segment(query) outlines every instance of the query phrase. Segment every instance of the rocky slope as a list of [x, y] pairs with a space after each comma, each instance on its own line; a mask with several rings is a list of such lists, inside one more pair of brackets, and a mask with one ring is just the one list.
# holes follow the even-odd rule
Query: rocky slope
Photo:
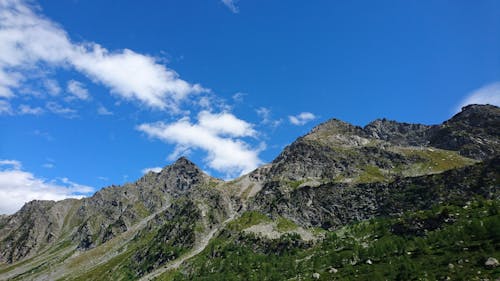
[[[229, 230], [231, 237], [261, 236], [254, 246], [263, 251], [276, 247], [280, 249], [307, 248], [329, 233], [355, 222], [378, 217], [398, 217], [403, 213], [427, 209], [443, 203], [462, 205], [477, 197], [495, 201], [499, 199], [500, 108], [488, 105], [470, 105], [441, 125], [406, 124], [379, 118], [362, 128], [334, 119], [319, 125], [287, 147], [273, 162], [233, 181], [225, 182], [209, 177], [187, 159], [181, 158], [158, 173], [150, 172], [135, 183], [104, 188], [91, 197], [79, 200], [49, 201], [31, 201], [14, 215], [0, 217], [0, 280], [135, 280], [141, 277], [146, 280], [166, 275], [183, 261], [202, 252], [212, 236], [217, 241], [226, 241]], [[287, 240], [280, 245], [282, 237], [296, 237], [300, 240]]]

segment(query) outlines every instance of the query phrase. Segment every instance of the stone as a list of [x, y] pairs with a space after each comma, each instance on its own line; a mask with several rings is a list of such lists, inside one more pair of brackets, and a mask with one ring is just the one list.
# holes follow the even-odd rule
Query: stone
[[491, 269], [495, 268], [499, 266], [499, 261], [495, 258], [493, 257], [489, 257], [486, 261], [484, 265], [486, 266], [484, 267]]

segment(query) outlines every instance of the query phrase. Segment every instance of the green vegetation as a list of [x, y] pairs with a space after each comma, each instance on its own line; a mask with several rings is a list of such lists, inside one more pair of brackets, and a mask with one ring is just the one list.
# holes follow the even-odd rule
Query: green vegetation
[[293, 189], [297, 189], [300, 185], [306, 182], [306, 180], [299, 180], [297, 181], [293, 181], [289, 182], [289, 186]]
[[476, 163], [476, 161], [459, 155], [457, 152], [433, 148], [412, 149], [406, 148], [402, 148], [397, 151], [409, 157], [415, 157], [423, 159], [417, 163], [410, 166], [411, 167], [403, 168], [402, 172], [404, 176], [412, 176], [432, 173], [436, 173], [448, 170], [462, 167]]
[[[490, 269], [483, 266], [487, 257], [500, 257], [500, 202], [478, 199], [467, 206], [441, 205], [429, 210], [410, 213], [395, 219], [380, 218], [353, 224], [334, 232], [326, 232], [325, 240], [314, 245], [301, 244], [297, 237], [290, 235], [274, 240], [267, 240], [235, 231], [226, 231], [212, 241], [202, 253], [194, 258], [178, 272], [169, 272], [158, 280], [312, 280], [313, 273], [320, 273], [320, 280], [443, 280], [447, 278], [451, 280], [478, 280], [486, 278], [493, 280], [500, 276], [500, 268]], [[246, 224], [241, 222], [237, 225], [247, 226], [265, 218], [260, 214], [252, 212], [244, 215]]]
[[248, 211], [250, 212], [245, 212], [241, 217], [231, 222], [227, 225], [227, 228], [234, 231], [241, 231], [249, 227], [265, 222], [269, 222], [273, 221], [270, 218], [263, 214], [259, 212], [255, 211]]
[[386, 180], [386, 177], [377, 166], [369, 165], [364, 168], [362, 173], [359, 177], [358, 182], [361, 183], [366, 183], [384, 181]]
[[291, 231], [297, 229], [298, 226], [292, 221], [283, 217], [279, 217], [277, 220], [276, 226], [278, 231], [280, 232], [284, 232]]

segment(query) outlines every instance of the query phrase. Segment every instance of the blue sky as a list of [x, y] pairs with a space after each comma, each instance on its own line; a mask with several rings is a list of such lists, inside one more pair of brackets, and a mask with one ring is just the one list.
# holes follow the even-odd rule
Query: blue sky
[[0, 203], [0, 214], [13, 212], [28, 199], [55, 199], [88, 195], [104, 186], [137, 180], [145, 169], [163, 167], [184, 154], [210, 174], [222, 178], [233, 178], [273, 159], [285, 146], [320, 122], [334, 117], [359, 125], [384, 117], [401, 121], [431, 124], [439, 123], [449, 118], [463, 105], [469, 103], [500, 103], [500, 1], [296, 1], [242, 0], [172, 1], [40, 1], [0, 0]]

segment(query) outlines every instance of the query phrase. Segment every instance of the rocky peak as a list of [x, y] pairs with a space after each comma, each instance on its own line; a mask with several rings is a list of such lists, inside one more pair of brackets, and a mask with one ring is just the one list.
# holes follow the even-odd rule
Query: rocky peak
[[191, 188], [192, 186], [208, 182], [210, 177], [207, 175], [198, 167], [191, 161], [184, 157], [181, 157], [171, 165], [166, 167], [159, 173], [158, 178], [160, 182], [164, 183], [167, 189], [172, 189], [176, 191], [185, 191]]
[[317, 137], [321, 137], [327, 135], [336, 135], [340, 134], [345, 135], [358, 135], [362, 136], [363, 134], [362, 129], [359, 127], [343, 121], [338, 119], [333, 118], [325, 122], [320, 124], [312, 129], [306, 136]]
[[420, 124], [412, 124], [399, 122], [383, 118], [374, 120], [363, 128], [368, 137], [382, 140], [397, 144], [398, 145], [423, 145], [427, 144], [428, 131], [431, 126]]
[[[462, 108], [461, 112], [460, 112], [455, 115], [449, 120], [444, 123], [445, 125], [458, 124], [463, 126], [482, 127], [487, 126], [500, 125], [500, 108], [496, 106], [487, 104], [488, 105], [471, 104], [473, 105], [468, 105]], [[497, 133], [500, 131], [500, 126], [493, 127]]]
[[458, 151], [462, 155], [479, 160], [488, 159], [500, 153], [500, 108], [492, 105], [469, 105], [462, 108], [462, 111], [454, 116], [443, 124], [432, 129], [430, 140], [430, 145], [440, 148]]

